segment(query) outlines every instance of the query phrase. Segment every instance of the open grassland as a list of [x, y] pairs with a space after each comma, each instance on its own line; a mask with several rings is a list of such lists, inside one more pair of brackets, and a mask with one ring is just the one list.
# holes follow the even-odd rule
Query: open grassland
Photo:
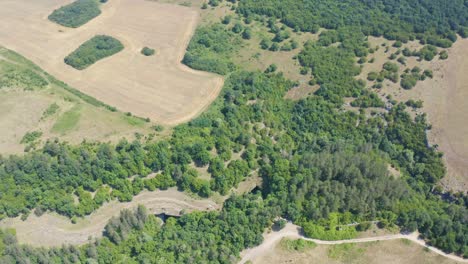
[[[47, 17], [54, 9], [72, 2], [68, 0], [41, 0], [33, 2], [23, 0], [19, 1], [4, 1], [0, 3], [0, 43], [5, 46], [20, 53], [30, 59], [52, 75], [85, 93], [121, 110], [165, 124], [176, 124], [191, 119], [207, 107], [217, 97], [224, 80], [216, 75], [192, 70], [180, 63], [198, 20], [199, 15], [197, 9], [184, 6], [160, 3], [142, 0], [120, 0], [110, 1], [102, 6], [102, 14], [86, 24], [76, 29], [65, 28], [48, 20]], [[64, 58], [83, 43], [98, 34], [107, 34], [121, 41], [125, 48], [122, 52], [105, 59], [82, 71], [78, 71], [64, 63]], [[146, 57], [140, 54], [141, 49], [146, 46], [156, 49], [156, 56]]]
[[[80, 94], [71, 88], [63, 85], [26, 59], [4, 48], [0, 48], [0, 79], [7, 85], [0, 87], [0, 150], [1, 154], [21, 153], [27, 148], [33, 146], [39, 146], [48, 139], [60, 138], [71, 143], [79, 143], [84, 140], [92, 140], [117, 141], [122, 137], [133, 138], [135, 133], [147, 134], [150, 125], [139, 119], [127, 116], [119, 112], [111, 112], [98, 102]], [[27, 133], [40, 132], [40, 137], [23, 140]]]
[[297, 250], [286, 246], [292, 242], [282, 241], [260, 257], [252, 262], [256, 264], [266, 264], [295, 263], [301, 264], [310, 263], [333, 264], [358, 264], [413, 264], [417, 263], [434, 264], [451, 264], [457, 262], [438, 255], [432, 252], [428, 252], [422, 247], [407, 240], [397, 240], [373, 242], [358, 244], [324, 245], [317, 245], [314, 247], [308, 247], [300, 248]]

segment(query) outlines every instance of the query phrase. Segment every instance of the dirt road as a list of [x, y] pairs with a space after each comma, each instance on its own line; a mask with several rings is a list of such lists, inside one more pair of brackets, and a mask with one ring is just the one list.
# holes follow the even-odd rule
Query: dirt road
[[114, 201], [104, 205], [95, 212], [84, 218], [78, 220], [77, 224], [72, 224], [68, 218], [54, 214], [45, 214], [40, 217], [31, 214], [27, 220], [23, 222], [20, 218], [6, 219], [0, 222], [0, 228], [16, 228], [18, 241], [22, 244], [27, 244], [35, 246], [60, 246], [64, 244], [69, 244], [78, 245], [86, 243], [89, 237], [101, 237], [105, 226], [113, 216], [118, 216], [121, 210], [125, 209], [134, 208], [141, 204], [147, 208], [149, 213], [156, 214], [164, 213], [172, 215], [179, 215], [182, 210], [187, 212], [196, 211], [206, 211], [219, 209], [219, 205], [208, 199], [199, 200], [191, 197], [184, 193], [173, 188], [165, 191], [155, 191], [153, 192], [145, 191], [134, 197], [132, 201], [127, 203], [121, 203]]
[[368, 242], [401, 239], [407, 239], [424, 247], [426, 247], [430, 250], [438, 254], [456, 261], [464, 263], [468, 263], [468, 260], [451, 254], [447, 254], [436, 248], [430, 246], [425, 243], [425, 241], [418, 238], [418, 233], [413, 233], [406, 235], [402, 234], [388, 235], [376, 237], [362, 238], [333, 241], [328, 241], [306, 238], [300, 233], [300, 227], [290, 223], [288, 223], [285, 228], [278, 232], [273, 232], [264, 235], [264, 242], [260, 245], [254, 248], [244, 250], [241, 254], [242, 259], [239, 263], [243, 264], [250, 260], [253, 261], [275, 247], [275, 246], [281, 239], [285, 238], [302, 239], [313, 242], [317, 244], [328, 245], [334, 245], [348, 243], [363, 243]]

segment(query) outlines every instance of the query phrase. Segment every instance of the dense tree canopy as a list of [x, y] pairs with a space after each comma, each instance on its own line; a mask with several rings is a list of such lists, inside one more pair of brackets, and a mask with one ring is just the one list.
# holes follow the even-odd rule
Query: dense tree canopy
[[228, 30], [220, 24], [216, 24], [198, 28], [187, 49], [187, 52], [184, 57], [183, 63], [195, 69], [218, 73], [219, 74], [224, 75], [234, 70], [235, 66], [231, 59], [231, 57], [235, 51], [239, 49], [241, 44], [239, 36]]
[[[62, 7], [56, 10], [50, 15], [49, 15], [48, 19], [56, 23], [66, 27], [76, 28], [81, 26], [85, 24], [94, 18], [101, 14], [98, 1], [96, 0], [78, 0], [70, 4]], [[101, 1], [103, 3], [105, 2]]]
[[78, 70], [82, 70], [88, 67], [98, 61], [102, 59], [113, 55], [123, 50], [124, 48], [123, 44], [118, 40], [112, 37], [104, 35], [97, 35], [84, 43], [73, 52], [64, 59], [65, 63], [69, 65]]
[[444, 47], [450, 46], [456, 37], [456, 32], [464, 36], [468, 25], [468, 9], [467, 2], [463, 0], [455, 0], [448, 3], [444, 0], [421, 0], [417, 1], [409, 0], [346, 0], [342, 1], [326, 0], [274, 0], [270, 1], [254, 0], [243, 0], [239, 2], [238, 12], [246, 16], [258, 14], [277, 18], [290, 27], [306, 31], [316, 32], [321, 27], [329, 29], [336, 29], [346, 26], [358, 27], [365, 35], [384, 36], [389, 39], [397, 39], [405, 42], [411, 39], [419, 38], [422, 42]]

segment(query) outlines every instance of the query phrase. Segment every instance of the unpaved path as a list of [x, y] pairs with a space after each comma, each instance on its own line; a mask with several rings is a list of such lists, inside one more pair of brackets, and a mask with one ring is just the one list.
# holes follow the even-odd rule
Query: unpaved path
[[382, 241], [400, 239], [407, 239], [424, 247], [438, 254], [456, 261], [464, 263], [468, 263], [468, 259], [464, 259], [460, 257], [451, 254], [447, 254], [440, 250], [426, 244], [424, 240], [418, 238], [418, 233], [413, 233], [406, 235], [403, 234], [387, 235], [377, 237], [361, 238], [345, 240], [331, 241], [326, 241], [308, 238], [304, 237], [300, 232], [300, 227], [290, 223], [288, 223], [285, 228], [278, 232], [274, 232], [264, 235], [264, 242], [260, 245], [254, 248], [244, 250], [241, 254], [242, 259], [239, 263], [243, 264], [250, 260], [253, 261], [259, 257], [262, 256], [270, 250], [272, 250], [279, 241], [284, 238], [301, 239], [324, 245], [334, 245], [348, 243], [362, 243], [378, 241]]
[[156, 214], [164, 213], [172, 215], [179, 215], [182, 210], [186, 211], [184, 212], [218, 210], [220, 206], [214, 202], [208, 199], [198, 200], [191, 197], [184, 193], [173, 188], [165, 191], [155, 191], [153, 192], [145, 191], [134, 197], [132, 201], [127, 203], [120, 203], [115, 201], [105, 204], [89, 216], [79, 220], [76, 224], [72, 224], [68, 218], [54, 214], [45, 214], [40, 217], [31, 214], [27, 220], [23, 221], [18, 218], [10, 219], [6, 219], [0, 222], [0, 228], [16, 228], [18, 241], [23, 244], [27, 244], [35, 246], [44, 246], [48, 247], [66, 244], [80, 245], [86, 243], [89, 237], [101, 237], [105, 226], [113, 216], [118, 216], [121, 210], [125, 209], [134, 208], [141, 204], [147, 208], [149, 213]]

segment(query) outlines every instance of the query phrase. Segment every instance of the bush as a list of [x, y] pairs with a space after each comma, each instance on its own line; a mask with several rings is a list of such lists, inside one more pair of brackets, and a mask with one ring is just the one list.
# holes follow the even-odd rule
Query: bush
[[414, 74], [404, 74], [402, 77], [401, 82], [401, 84], [400, 82], [402, 88], [408, 90], [413, 88], [416, 84], [420, 77]]
[[102, 59], [113, 55], [123, 50], [125, 48], [120, 41], [116, 39], [109, 36], [103, 35], [97, 35], [83, 44], [76, 50], [69, 55], [64, 59], [65, 63], [71, 66], [76, 69], [81, 70], [85, 69], [96, 62]]
[[273, 230], [277, 231], [281, 230], [286, 226], [287, 222], [287, 221], [283, 219], [278, 219], [280, 220], [276, 220], [273, 225]]
[[43, 133], [40, 131], [34, 131], [32, 132], [27, 132], [23, 137], [20, 143], [23, 144], [27, 144], [35, 142], [35, 141], [41, 137]]
[[70, 4], [62, 7], [56, 10], [50, 15], [49, 15], [48, 19], [56, 23], [66, 27], [76, 28], [81, 26], [85, 24], [94, 18], [100, 15], [101, 13], [98, 2], [94, 0], [78, 0]]
[[379, 74], [376, 72], [370, 72], [368, 75], [367, 79], [370, 81], [374, 81], [378, 78]]
[[423, 104], [423, 101], [419, 100], [417, 101], [413, 101], [415, 100], [412, 99], [408, 100], [405, 104], [406, 106], [414, 108], [422, 108]]
[[448, 52], [445, 50], [441, 51], [439, 54], [439, 58], [442, 60], [444, 60], [448, 58]]
[[155, 54], [155, 49], [152, 49], [148, 47], [144, 47], [141, 51], [141, 55], [142, 54], [145, 56], [151, 56]]

